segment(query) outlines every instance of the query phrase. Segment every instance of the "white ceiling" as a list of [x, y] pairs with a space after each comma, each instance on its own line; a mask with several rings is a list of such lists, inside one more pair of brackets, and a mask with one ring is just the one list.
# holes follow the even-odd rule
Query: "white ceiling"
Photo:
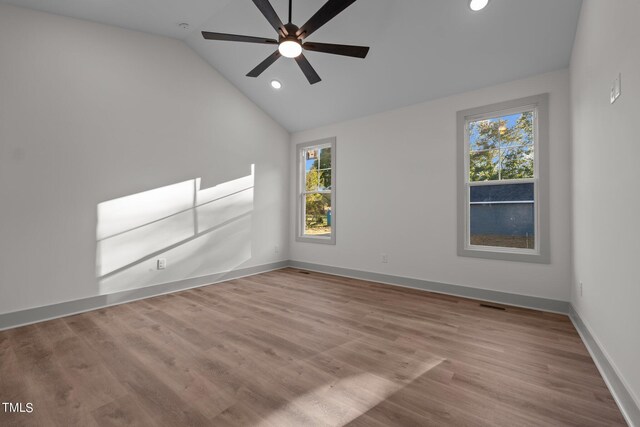
[[[372, 46], [365, 60], [313, 52], [304, 53], [324, 81], [311, 87], [293, 60], [281, 58], [257, 79], [245, 77], [248, 72], [275, 50], [274, 46], [202, 40], [201, 30], [269, 37], [275, 37], [275, 32], [250, 0], [0, 0], [7, 3], [182, 39], [243, 92], [291, 132], [370, 114], [567, 67], [569, 62], [582, 0], [492, 0], [485, 10], [474, 14], [467, 8], [468, 0], [359, 0], [308, 38], [312, 41]], [[293, 22], [300, 26], [323, 4], [325, 0], [293, 0]], [[282, 21], [286, 20], [287, 0], [271, 0]], [[284, 86], [278, 92], [268, 84], [272, 79], [279, 79]], [[182, 22], [190, 23], [190, 29], [185, 31], [177, 26]]]

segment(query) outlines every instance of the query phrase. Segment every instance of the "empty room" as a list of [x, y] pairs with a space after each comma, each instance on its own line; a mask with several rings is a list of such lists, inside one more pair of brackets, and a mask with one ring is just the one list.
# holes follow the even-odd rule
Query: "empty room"
[[640, 1], [625, 0], [0, 0], [0, 426], [235, 426], [286, 427], [321, 426], [640, 426], [640, 243], [638, 178], [640, 145]]

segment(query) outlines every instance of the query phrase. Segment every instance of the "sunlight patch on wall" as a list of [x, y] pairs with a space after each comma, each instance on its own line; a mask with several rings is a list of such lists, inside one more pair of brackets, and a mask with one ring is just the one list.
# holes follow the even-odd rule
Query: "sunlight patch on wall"
[[[251, 258], [251, 234], [254, 188], [254, 164], [249, 175], [201, 190], [201, 178], [190, 180], [100, 203], [97, 207], [97, 221], [96, 275], [99, 280], [101, 294], [191, 278], [220, 272], [233, 270]], [[167, 258], [167, 269], [157, 270], [157, 258]]]

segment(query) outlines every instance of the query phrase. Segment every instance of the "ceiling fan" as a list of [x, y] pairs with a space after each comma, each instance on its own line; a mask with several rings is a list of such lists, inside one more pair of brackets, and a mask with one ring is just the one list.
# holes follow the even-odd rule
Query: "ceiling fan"
[[291, 23], [292, 9], [292, 0], [289, 0], [289, 21], [284, 25], [268, 0], [252, 0], [271, 25], [278, 33], [278, 40], [267, 38], [202, 31], [203, 37], [208, 40], [234, 41], [265, 44], [278, 45], [278, 49], [247, 74], [248, 77], [257, 77], [282, 56], [294, 59], [308, 80], [310, 84], [318, 83], [321, 79], [301, 51], [306, 50], [360, 58], [365, 58], [370, 47], [337, 44], [306, 42], [305, 39], [356, 1], [357, 0], [328, 0], [301, 28]]

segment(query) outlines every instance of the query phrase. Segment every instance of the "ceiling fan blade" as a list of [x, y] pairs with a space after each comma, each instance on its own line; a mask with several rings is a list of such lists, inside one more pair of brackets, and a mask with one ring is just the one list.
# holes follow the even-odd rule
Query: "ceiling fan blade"
[[243, 42], [253, 43], [268, 44], [278, 44], [277, 40], [273, 39], [258, 37], [239, 35], [220, 33], [209, 32], [203, 31], [202, 34], [205, 39], [210, 40], [230, 41]]
[[328, 0], [296, 33], [297, 37], [305, 38], [309, 36], [318, 29], [336, 16], [357, 0]]
[[276, 31], [286, 36], [288, 34], [282, 22], [269, 1], [270, 0], [253, 0], [253, 2], [258, 8], [267, 20]]
[[346, 56], [361, 58], [365, 58], [370, 48], [369, 47], [348, 45], [335, 44], [308, 42], [301, 46], [306, 50]]
[[295, 58], [295, 60], [304, 74], [308, 80], [310, 84], [314, 84], [321, 81], [321, 79], [303, 54], [301, 54]]
[[263, 72], [278, 59], [281, 57], [281, 53], [277, 50], [268, 57], [252, 70], [245, 76], [252, 77], [257, 77]]

